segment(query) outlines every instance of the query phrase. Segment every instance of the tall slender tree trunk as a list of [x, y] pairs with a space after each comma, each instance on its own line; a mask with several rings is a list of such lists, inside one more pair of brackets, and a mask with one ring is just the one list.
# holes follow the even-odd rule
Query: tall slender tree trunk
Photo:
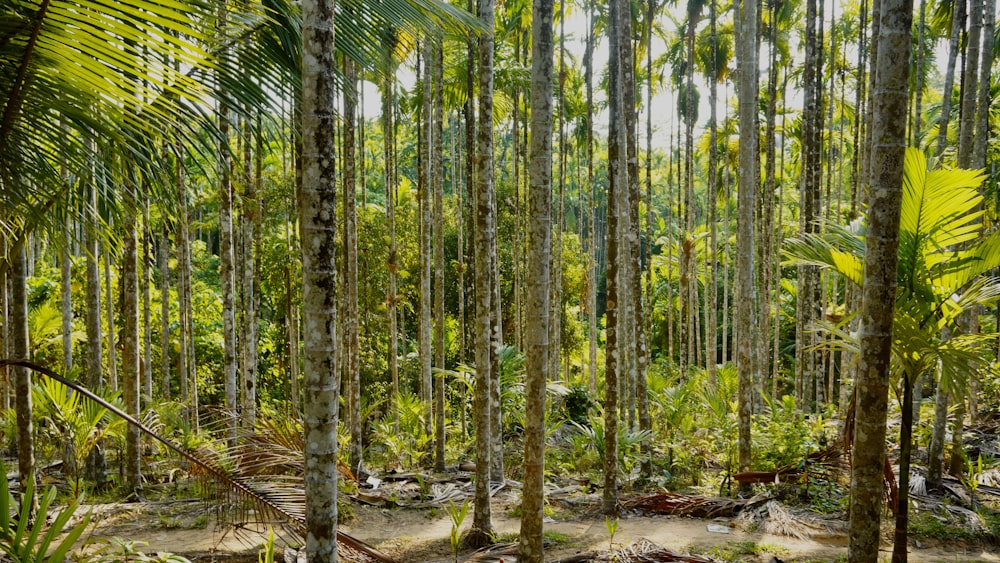
[[[386, 308], [388, 324], [388, 360], [392, 383], [391, 399], [393, 406], [399, 397], [398, 344], [397, 281], [397, 246], [395, 216], [396, 194], [395, 155], [395, 135], [394, 113], [395, 109], [394, 94], [395, 84], [393, 73], [389, 71], [385, 78], [382, 95], [382, 113], [384, 137], [384, 181], [386, 193], [386, 216], [390, 239], [387, 266], [389, 274]], [[395, 430], [399, 432], [399, 422], [398, 411], [393, 407]]]
[[[133, 196], [126, 204], [129, 208], [125, 229], [123, 229], [124, 247], [121, 282], [122, 286], [123, 343], [122, 388], [126, 413], [137, 419], [140, 419], [140, 391], [141, 385], [139, 321], [138, 252], [138, 232], [132, 227], [137, 221], [135, 210], [138, 203]], [[126, 495], [135, 499], [141, 495], [142, 487], [140, 468], [141, 453], [139, 429], [134, 425], [128, 425], [126, 429], [124, 476]]]
[[987, 163], [986, 157], [990, 135], [989, 118], [990, 112], [992, 77], [996, 21], [996, 0], [984, 0], [982, 37], [983, 41], [981, 52], [981, 65], [979, 77], [975, 135], [972, 160], [972, 168], [984, 168]]
[[493, 339], [491, 314], [493, 297], [491, 253], [495, 236], [495, 214], [492, 206], [494, 189], [493, 96], [494, 0], [479, 0], [477, 13], [484, 30], [478, 39], [478, 116], [476, 162], [475, 207], [475, 292], [476, 306], [475, 339], [476, 382], [475, 387], [476, 465], [474, 518], [468, 542], [473, 546], [486, 544], [492, 531], [490, 496], [490, 478], [492, 447], [492, 403], [490, 395]]
[[586, 125], [587, 147], [587, 186], [589, 214], [588, 235], [588, 280], [587, 290], [588, 332], [588, 379], [590, 391], [595, 394], [597, 390], [597, 346], [598, 342], [597, 325], [597, 294], [598, 276], [596, 226], [597, 211], [596, 206], [596, 188], [594, 180], [594, 153], [593, 130], [594, 111], [593, 90], [593, 62], [594, 40], [593, 17], [594, 7], [592, 2], [587, 2], [588, 22], [586, 43], [585, 66], [586, 98], [587, 108]]
[[[10, 301], [9, 283], [10, 279], [9, 270], [4, 270], [0, 275], [0, 321], [2, 325], [0, 332], [2, 339], [0, 350], [5, 358], [11, 357], [13, 351], [10, 339], [11, 334], [9, 321]], [[3, 366], [0, 370], [0, 404], [6, 412], [10, 407], [10, 393], [11, 389], [8, 366]], [[8, 240], [6, 235], [0, 235], [0, 255], [6, 256], [8, 252]]]
[[922, 107], [922, 100], [925, 78], [924, 63], [926, 55], [925, 38], [927, 29], [926, 22], [927, 0], [920, 0], [918, 11], [919, 17], [917, 43], [917, 52], [915, 56], [915, 69], [917, 74], [914, 78], [914, 110], [911, 117], [912, 121], [910, 146], [920, 147], [923, 124]]
[[[23, 367], [14, 367], [13, 372], [13, 383], [15, 398], [17, 437], [18, 470], [22, 491], [35, 480], [34, 467], [34, 440], [32, 418], [32, 384], [30, 371]], [[11, 279], [12, 293], [10, 314], [12, 349], [13, 356], [17, 359], [31, 360], [28, 324], [27, 267], [26, 249], [27, 243], [27, 235], [22, 233], [22, 241], [15, 246], [11, 263]], [[37, 494], [33, 486], [32, 513], [37, 505]]]
[[[777, 89], [778, 70], [777, 65], [777, 25], [769, 25], [768, 50], [769, 54], [765, 135], [764, 194], [763, 214], [761, 218], [762, 245], [767, 245], [768, 251], [762, 252], [769, 260], [762, 260], [761, 269], [767, 268], [775, 262], [774, 257], [780, 248], [774, 245], [775, 234], [774, 213], [778, 212], [777, 225], [779, 234], [781, 225], [781, 204], [773, 205], [777, 188], [776, 169], [776, 135]], [[770, 297], [773, 293], [775, 297], [774, 310], [775, 319], [772, 335], [780, 330], [780, 289], [775, 287], [780, 277], [780, 265], [770, 270], [772, 275], [766, 277], [767, 283], [762, 289], [763, 295], [760, 318], [766, 320], [771, 318]], [[769, 372], [761, 369], [762, 376], [770, 375], [771, 383], [771, 399], [776, 400], [780, 367], [776, 359], [771, 361], [771, 368]], [[777, 17], [777, 5], [773, 4], [768, 7], [770, 20], [775, 21]], [[774, 345], [774, 357], [778, 359], [777, 345]]]
[[[250, 126], [249, 118], [245, 118], [242, 131], [243, 153], [243, 195], [241, 203], [242, 211], [241, 225], [243, 250], [241, 263], [242, 309], [240, 316], [242, 322], [241, 335], [242, 346], [240, 348], [243, 360], [239, 380], [240, 416], [241, 426], [247, 431], [252, 432], [256, 425], [256, 403], [258, 372], [258, 319], [257, 262], [261, 259], [255, 244], [259, 241], [261, 216], [260, 191], [257, 184], [260, 180], [259, 170], [256, 164], [252, 164], [251, 157], [254, 135]], [[260, 162], [260, 146], [256, 153], [256, 163]]]
[[[85, 230], [87, 284], [86, 303], [87, 361], [87, 374], [86, 381], [89, 389], [99, 392], [104, 386], [102, 337], [101, 304], [100, 248], [98, 238], [95, 233], [98, 222], [98, 188], [91, 179], [89, 189], [88, 214], [94, 228]], [[87, 461], [86, 476], [99, 490], [107, 484], [106, 461], [103, 442], [99, 441], [91, 448]]]
[[973, 142], [975, 133], [976, 115], [976, 108], [978, 93], [979, 60], [983, 14], [983, 0], [970, 0], [971, 7], [961, 92], [961, 101], [960, 122], [957, 163], [959, 168], [972, 168]]
[[143, 243], [140, 261], [142, 265], [142, 297], [143, 317], [142, 321], [143, 333], [143, 352], [141, 365], [142, 387], [142, 398], [146, 406], [152, 403], [153, 394], [152, 337], [152, 306], [151, 302], [153, 261], [152, 252], [152, 232], [150, 224], [149, 187], [145, 182], [143, 186], [142, 217], [142, 229]]
[[118, 391], [117, 350], [117, 331], [115, 321], [115, 311], [113, 295], [113, 281], [111, 266], [112, 256], [107, 244], [103, 244], [103, 257], [105, 301], [105, 308], [107, 328], [106, 338], [107, 342], [107, 354], [108, 384], [112, 391]]
[[[557, 379], [560, 372], [561, 354], [562, 306], [562, 238], [564, 227], [564, 212], [566, 168], [565, 115], [566, 108], [565, 91], [565, 2], [560, 2], [558, 70], [558, 116], [556, 125], [559, 157], [557, 169], [557, 187], [555, 217], [550, 217], [553, 230], [553, 234], [550, 242], [551, 274], [549, 293], [551, 309], [548, 316], [549, 341], [548, 354], [548, 366], [547, 373], [550, 378]], [[536, 158], [533, 146], [530, 154], [533, 165]], [[543, 107], [536, 110], [532, 99], [532, 117], [535, 111], [544, 111]], [[532, 41], [536, 40], [533, 28]], [[532, 58], [533, 65], [535, 54], [533, 49]]]
[[522, 497], [521, 529], [518, 560], [527, 563], [541, 563], [544, 559], [543, 539], [545, 415], [545, 386], [551, 364], [547, 357], [550, 351], [549, 333], [549, 298], [552, 225], [552, 173], [553, 15], [553, 0], [540, 0], [533, 4], [532, 25], [530, 186], [528, 196], [528, 234], [526, 346], [524, 485]]
[[879, 6], [872, 12], [880, 14], [879, 32], [874, 69], [876, 76], [872, 93], [873, 107], [869, 210], [869, 219], [861, 315], [862, 329], [859, 375], [856, 386], [857, 407], [854, 433], [849, 535], [849, 560], [864, 563], [877, 561], [880, 534], [878, 525], [882, 511], [889, 365], [891, 358], [893, 307], [897, 282], [896, 271], [904, 152], [906, 140], [906, 121], [912, 17], [912, 0], [879, 0]]
[[[817, 37], [817, 23], [821, 18], [817, 8], [817, 0], [807, 0], [804, 77], [804, 104], [802, 122], [802, 163], [800, 187], [800, 231], [806, 235], [818, 233], [820, 197], [822, 102], [820, 95], [822, 76], [821, 46]], [[815, 397], [814, 383], [819, 371], [817, 364], [818, 355], [813, 349], [813, 338], [810, 325], [820, 317], [820, 288], [818, 267], [810, 265], [799, 265], [798, 269], [796, 317], [796, 401], [800, 409], [812, 410], [811, 404]]]
[[627, 6], [622, 0], [611, 0], [609, 6], [609, 51], [612, 55], [610, 59], [609, 102], [609, 128], [608, 161], [609, 183], [608, 191], [607, 280], [604, 421], [605, 440], [604, 463], [604, 487], [602, 503], [602, 512], [610, 517], [618, 513], [617, 452], [617, 434], [619, 411], [619, 378], [622, 365], [622, 350], [619, 338], [620, 295], [622, 290], [620, 270], [622, 247], [621, 249], [621, 220], [625, 212], [622, 205], [623, 195], [628, 190], [626, 123], [625, 116], [622, 60], [620, 56], [622, 42], [629, 40], [622, 36], [622, 22]]
[[[220, 288], [222, 305], [223, 337], [223, 377], [225, 393], [227, 440], [231, 447], [236, 444], [238, 421], [237, 354], [235, 311], [236, 302], [235, 291], [235, 266], [233, 219], [233, 193], [232, 178], [233, 166], [230, 145], [230, 109], [224, 100], [219, 100], [218, 105], [218, 126], [219, 130], [218, 155], [219, 206]], [[227, 27], [227, 0], [220, 0], [218, 7], [217, 29], [221, 35], [225, 35]], [[228, 48], [223, 46], [221, 56], [224, 61], [228, 56]]]
[[[652, 314], [652, 265], [651, 261], [652, 221], [652, 159], [653, 155], [652, 140], [653, 123], [652, 114], [653, 74], [651, 40], [653, 28], [653, 22], [657, 9], [656, 0], [647, 0], [646, 28], [645, 32], [646, 46], [646, 135], [645, 198], [646, 207], [645, 226], [645, 237], [646, 241], [645, 254], [640, 247], [640, 255], [639, 263], [646, 263], [646, 277], [645, 292], [636, 300]], [[637, 342], [640, 358], [637, 400], [639, 430], [652, 432], [652, 423], [649, 406], [647, 370], [651, 357], [649, 328], [650, 324], [642, 309], [637, 316], [640, 322], [637, 326], [642, 343]], [[643, 457], [641, 464], [641, 475], [647, 479], [652, 476], [653, 466], [651, 443], [647, 440], [641, 444], [640, 451]], [[637, 215], [634, 220], [640, 221]]]
[[907, 544], [908, 528], [910, 468], [910, 459], [912, 451], [912, 432], [914, 415], [913, 400], [914, 377], [919, 377], [919, 374], [912, 374], [907, 368], [903, 374], [901, 383], [903, 387], [903, 398], [901, 408], [899, 474], [899, 492], [895, 523], [894, 538], [894, 546], [892, 558], [892, 563], [906, 563], [908, 546]]
[[63, 228], [64, 246], [60, 249], [61, 295], [62, 344], [63, 350], [63, 371], [68, 374], [73, 370], [73, 320], [72, 297], [72, 257], [70, 253], [70, 232], [68, 219]]
[[709, 80], [709, 140], [707, 198], [709, 241], [710, 248], [708, 261], [706, 265], [708, 270], [706, 278], [708, 286], [706, 309], [705, 337], [706, 343], [706, 367], [710, 381], [716, 381], [717, 375], [718, 308], [717, 237], [718, 176], [718, 166], [717, 99], [718, 70], [717, 65], [718, 44], [716, 14], [717, 10], [716, 0], [709, 0], [709, 18], [712, 54]]
[[[433, 239], [434, 285], [434, 365], [441, 370], [445, 370], [445, 263], [444, 254], [443, 165], [444, 158], [443, 149], [443, 49], [441, 37], [436, 37], [432, 47], [432, 77], [434, 95], [431, 151], [433, 155], [430, 165], [433, 193]], [[446, 440], [445, 423], [446, 389], [443, 371], [434, 380], [434, 390], [435, 470], [445, 471], [445, 450]]]
[[175, 165], [175, 180], [179, 204], [176, 240], [177, 254], [178, 296], [180, 316], [179, 329], [179, 345], [178, 365], [181, 399], [186, 405], [188, 421], [194, 429], [198, 427], [197, 397], [197, 376], [196, 361], [193, 355], [193, 313], [192, 276], [187, 197], [183, 164], [179, 159]]
[[[466, 260], [465, 243], [465, 198], [463, 193], [471, 183], [472, 173], [470, 166], [463, 166], [463, 174], [459, 176], [457, 168], [460, 157], [455, 147], [454, 160], [456, 169], [453, 177], [456, 188], [455, 192], [457, 213], [457, 254], [455, 268], [457, 280], [458, 307], [458, 340], [459, 344], [458, 361], [462, 364], [466, 363], [467, 332], [466, 319], [466, 284], [465, 273], [468, 267]], [[461, 424], [461, 436], [463, 440], [468, 436], [467, 400], [466, 385], [460, 387], [461, 399], [459, 413]], [[463, 109], [463, 119], [468, 126], [471, 115], [471, 96], [469, 96]], [[470, 136], [466, 135], [465, 154], [469, 154]], [[471, 164], [471, 158], [465, 158], [465, 164]], [[453, 141], [458, 134], [453, 133]]]
[[[942, 478], [948, 414], [949, 392], [947, 387], [939, 376], [935, 396], [935, 413], [930, 442], [928, 448], [927, 486], [929, 490], [940, 490], [942, 485]], [[947, 329], [942, 335], [942, 340], [945, 340], [951, 336]]]
[[334, 2], [303, 0], [302, 5], [302, 107], [301, 122], [302, 148], [301, 156], [302, 184], [299, 206], [303, 256], [304, 384], [305, 483], [306, 549], [311, 563], [328, 563], [337, 561], [337, 432], [340, 386], [337, 361], [336, 170], [335, 148], [336, 86], [334, 51]]
[[358, 244], [356, 202], [357, 197], [356, 128], [357, 100], [357, 66], [346, 56], [344, 62], [345, 79], [343, 97], [343, 172], [344, 254], [345, 260], [343, 268], [344, 284], [343, 304], [345, 317], [342, 322], [344, 329], [344, 371], [348, 393], [346, 404], [349, 416], [349, 425], [351, 440], [349, 450], [349, 466], [355, 475], [359, 475], [362, 468], [363, 424], [361, 417], [361, 400], [358, 286]]
[[754, 223], [755, 199], [760, 192], [759, 183], [760, 167], [758, 119], [758, 51], [756, 42], [758, 21], [757, 2], [745, 0], [740, 6], [737, 36], [737, 63], [740, 129], [736, 283], [737, 298], [736, 329], [738, 334], [737, 353], [738, 383], [738, 446], [740, 471], [749, 471], [751, 462], [751, 415], [753, 399], [753, 385], [759, 380], [754, 352], [757, 348], [754, 339], [757, 322], [755, 307], [756, 297], [753, 285], [755, 232]]
[[160, 398], [165, 402], [171, 400], [171, 373], [170, 368], [171, 364], [170, 357], [171, 346], [170, 327], [169, 260], [169, 239], [166, 223], [164, 219], [158, 247], [158, 261], [160, 292], [160, 372]]
[[951, 30], [946, 68], [942, 96], [942, 101], [938, 126], [937, 146], [935, 155], [939, 157], [943, 154], [947, 143], [947, 133], [951, 115], [951, 100], [953, 91], [957, 57], [960, 48], [959, 43], [960, 37], [964, 28], [967, 15], [965, 0], [957, 0], [952, 11]]
[[[62, 327], [63, 369], [67, 375], [71, 374], [73, 369], [73, 318], [72, 295], [72, 276], [71, 235], [70, 222], [67, 217], [63, 225], [63, 246], [60, 250], [60, 256], [59, 260], [61, 275], [61, 298], [60, 303]], [[67, 439], [64, 444], [63, 471], [68, 481], [75, 482], [77, 478], [77, 466], [76, 462], [77, 454], [74, 442]], [[66, 181], [66, 169], [62, 167], [62, 180]], [[0, 348], [0, 353], [4, 352]]]
[[425, 37], [422, 44], [421, 57], [423, 63], [421, 76], [422, 94], [420, 141], [419, 177], [418, 188], [419, 212], [419, 261], [418, 358], [420, 370], [419, 397], [424, 406], [424, 422], [425, 430], [428, 435], [433, 435], [431, 404], [432, 398], [432, 364], [431, 319], [432, 299], [431, 286], [432, 264], [432, 190], [430, 169], [434, 155], [432, 149], [432, 105], [433, 89], [431, 84], [433, 71], [432, 66], [433, 52], [432, 41], [429, 37]]

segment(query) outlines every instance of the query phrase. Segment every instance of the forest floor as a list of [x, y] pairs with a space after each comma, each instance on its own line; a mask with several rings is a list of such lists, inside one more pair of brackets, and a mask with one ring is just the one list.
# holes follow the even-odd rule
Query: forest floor
[[[736, 518], [701, 519], [692, 517], [628, 515], [621, 517], [612, 540], [606, 520], [596, 513], [599, 497], [577, 499], [573, 509], [557, 509], [546, 524], [548, 561], [584, 553], [605, 554], [643, 539], [675, 552], [700, 554], [718, 561], [771, 561], [772, 555], [785, 562], [846, 561], [847, 539], [841, 530], [798, 538], [745, 530], [746, 522]], [[130, 549], [149, 554], [170, 552], [195, 561], [256, 562], [267, 535], [255, 532], [224, 530], [216, 526], [212, 504], [195, 499], [125, 504], [92, 505], [95, 524], [90, 539], [106, 554]], [[341, 529], [403, 563], [453, 562], [450, 544], [452, 520], [441, 508], [382, 508], [349, 501], [351, 516]], [[1000, 561], [999, 546], [952, 541], [911, 540], [910, 562]], [[493, 498], [493, 523], [501, 543], [514, 544], [519, 525], [518, 508], [519, 491], [507, 488]], [[515, 561], [510, 550], [507, 554], [479, 558], [475, 561]], [[461, 552], [458, 561], [474, 560], [474, 553]], [[471, 509], [461, 528], [466, 530], [472, 521]], [[883, 549], [887, 561], [891, 548], [888, 541]], [[884, 525], [882, 534], [888, 540], [890, 530]]]

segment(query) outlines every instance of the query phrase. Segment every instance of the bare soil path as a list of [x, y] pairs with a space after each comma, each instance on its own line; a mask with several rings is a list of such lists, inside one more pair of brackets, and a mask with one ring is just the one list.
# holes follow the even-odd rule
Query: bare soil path
[[[546, 523], [546, 531], [557, 532], [555, 544], [547, 553], [553, 559], [589, 552], [607, 553], [610, 547], [618, 548], [644, 538], [662, 547], [681, 553], [695, 552], [723, 557], [723, 561], [769, 561], [773, 555], [786, 562], [846, 561], [846, 536], [840, 535], [802, 539], [740, 530], [724, 519], [710, 520], [668, 516], [635, 516], [620, 519], [613, 541], [603, 517], [569, 518]], [[97, 524], [92, 539], [118, 537], [135, 543], [145, 553], [167, 552], [182, 555], [196, 561], [255, 561], [265, 537], [260, 533], [225, 531], [215, 527], [211, 507], [197, 500], [95, 506]], [[354, 517], [342, 529], [405, 563], [441, 563], [454, 561], [450, 548], [451, 520], [444, 511], [353, 506]], [[1000, 554], [975, 545], [921, 545], [910, 550], [910, 560], [919, 563], [979, 561], [1000, 561]], [[494, 525], [502, 540], [512, 541], [520, 522], [498, 503], [494, 516]], [[489, 560], [511, 563], [515, 558], [505, 556]], [[471, 555], [463, 552], [458, 559], [463, 561]], [[472, 515], [461, 528], [468, 528]], [[757, 553], [746, 553], [750, 547]]]

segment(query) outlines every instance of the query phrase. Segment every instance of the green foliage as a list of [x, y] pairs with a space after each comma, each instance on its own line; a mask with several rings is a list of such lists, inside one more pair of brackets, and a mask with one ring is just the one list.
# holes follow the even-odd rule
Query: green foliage
[[762, 470], [773, 470], [784, 466], [802, 463], [808, 455], [819, 450], [835, 438], [836, 428], [828, 427], [824, 413], [815, 414], [805, 413], [796, 408], [794, 396], [786, 395], [774, 400], [764, 394], [765, 412], [755, 417], [754, 440], [759, 455], [755, 461], [756, 468]]
[[[955, 169], [927, 170], [926, 158], [919, 150], [910, 148], [906, 151], [899, 238], [898, 288], [893, 329], [893, 368], [896, 376], [905, 376], [910, 383], [923, 371], [940, 367], [940, 383], [959, 392], [961, 383], [989, 365], [985, 342], [996, 335], [965, 335], [947, 339], [941, 335], [944, 328], [954, 329], [962, 312], [996, 301], [1000, 294], [1000, 281], [984, 275], [1000, 265], [1000, 232], [980, 237], [983, 198], [978, 189], [984, 178], [978, 171]], [[833, 269], [860, 287], [863, 277], [866, 224], [862, 218], [846, 226], [828, 224], [824, 234], [792, 238], [785, 243], [785, 254], [794, 263], [811, 264]], [[825, 329], [836, 334], [839, 340], [853, 347], [853, 337], [837, 327], [826, 325]]]
[[[33, 510], [32, 501], [34, 488], [33, 479], [26, 480], [26, 486], [18, 504], [9, 490], [6, 478], [0, 478], [0, 550], [14, 563], [62, 563], [91, 521], [89, 512], [76, 526], [69, 527], [69, 522], [79, 507], [82, 497], [78, 496], [67, 506], [53, 516], [48, 513], [57, 494], [55, 487], [49, 488], [40, 498], [37, 510]], [[0, 474], [6, 475], [6, 466], [0, 461]], [[53, 522], [46, 528], [46, 523], [51, 516]]]
[[258, 555], [258, 563], [275, 563], [275, 537], [273, 529], [269, 527], [268, 532], [268, 538], [263, 549]]
[[579, 384], [575, 384], [570, 387], [569, 391], [563, 398], [563, 410], [566, 420], [578, 425], [589, 424], [589, 416], [591, 409], [595, 407], [596, 403], [591, 397], [589, 391], [585, 386]]
[[[577, 460], [578, 467], [581, 471], [585, 471], [589, 468], [598, 468], [602, 467], [605, 449], [605, 430], [603, 413], [599, 411], [589, 418], [589, 424], [569, 423], [576, 431], [569, 436], [570, 457]], [[644, 458], [640, 452], [640, 444], [651, 436], [650, 431], [630, 430], [625, 424], [619, 424], [617, 428], [617, 451], [619, 475], [626, 482], [631, 481], [635, 476], [635, 472]]]
[[385, 448], [385, 466], [411, 467], [427, 452], [433, 436], [426, 431], [425, 422], [430, 409], [428, 405], [412, 394], [401, 393], [393, 406], [395, 416], [399, 417], [399, 430], [395, 429], [394, 414], [390, 414], [374, 425], [376, 438]]
[[[111, 538], [99, 538], [98, 541], [102, 544], [88, 557], [88, 561], [96, 563], [191, 563], [188, 559], [176, 554], [160, 552], [153, 555], [145, 553], [138, 548], [146, 544], [146, 542], [130, 540], [118, 537]], [[267, 563], [273, 563], [273, 560]]]
[[[78, 468], [98, 441], [110, 439], [117, 441], [123, 440], [126, 426], [125, 420], [113, 416], [103, 407], [72, 392], [61, 382], [45, 377], [37, 380], [32, 393], [35, 410], [33, 414], [39, 420], [35, 430], [43, 439], [36, 442], [42, 444], [63, 445], [64, 449], [59, 452], [44, 452], [56, 456], [72, 456], [71, 460], [63, 459], [74, 468]], [[124, 410], [119, 392], [97, 391], [108, 402]], [[70, 475], [78, 479], [72, 484], [78, 489], [81, 485], [78, 475]]]

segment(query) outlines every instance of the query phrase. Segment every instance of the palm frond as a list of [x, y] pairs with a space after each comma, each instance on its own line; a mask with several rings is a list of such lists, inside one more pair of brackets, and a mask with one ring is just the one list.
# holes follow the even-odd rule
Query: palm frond
[[[300, 512], [287, 509], [287, 490], [268, 488], [258, 489], [244, 479], [232, 476], [225, 470], [215, 464], [161, 436], [116, 406], [108, 402], [84, 387], [47, 368], [28, 361], [0, 359], [0, 367], [15, 366], [27, 368], [55, 380], [72, 389], [87, 399], [99, 405], [209, 474], [216, 483], [226, 489], [228, 493], [253, 506], [257, 515], [269, 515], [284, 521], [288, 527], [288, 531], [301, 538], [305, 537], [305, 523], [304, 510]], [[337, 535], [339, 544], [345, 549], [344, 559], [349, 561], [395, 563], [394, 559], [359, 540], [338, 530]]]

